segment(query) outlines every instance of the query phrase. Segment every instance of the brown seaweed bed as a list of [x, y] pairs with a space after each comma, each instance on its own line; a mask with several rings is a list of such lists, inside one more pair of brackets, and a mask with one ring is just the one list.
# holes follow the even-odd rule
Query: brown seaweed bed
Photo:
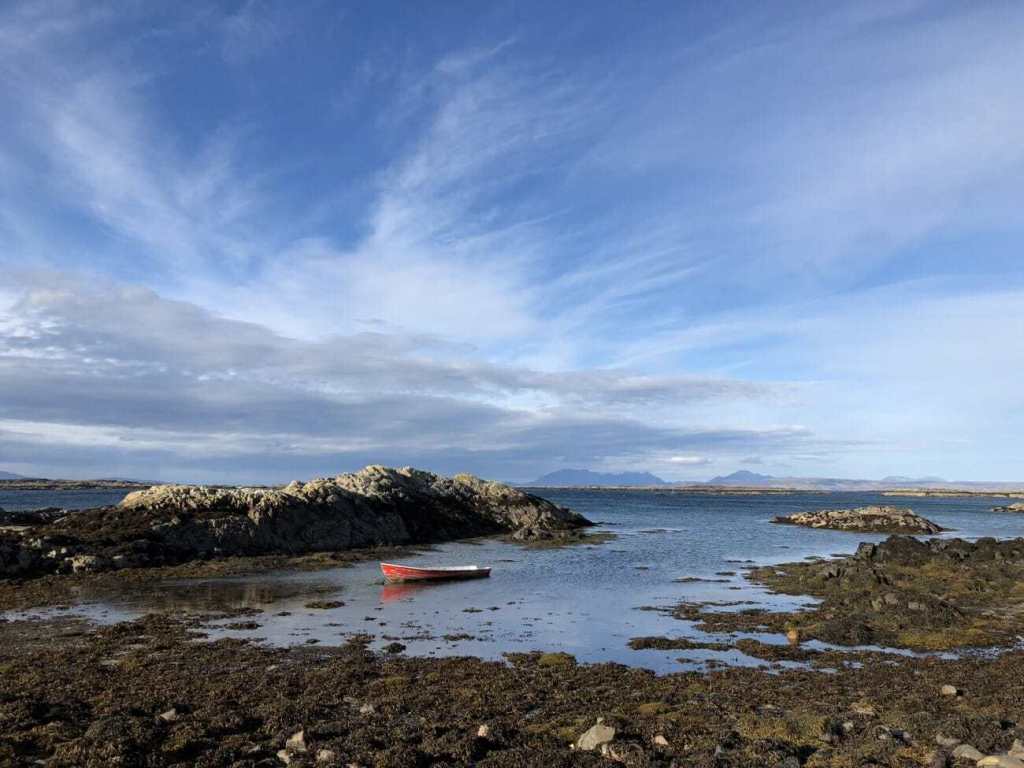
[[[632, 766], [944, 766], [956, 741], [967, 741], [983, 752], [1006, 752], [1024, 733], [1024, 653], [1013, 651], [994, 659], [908, 659], [895, 662], [878, 654], [858, 654], [855, 666], [846, 655], [823, 654], [822, 661], [837, 671], [792, 670], [774, 674], [739, 668], [662, 676], [615, 664], [579, 665], [567, 654], [514, 655], [507, 664], [469, 658], [421, 659], [369, 652], [358, 640], [338, 648], [304, 647], [273, 649], [242, 641], [194, 642], [190, 623], [168, 617], [152, 617], [95, 630], [75, 621], [0, 623], [0, 763], [5, 765], [96, 766], [280, 766], [286, 757], [292, 765], [387, 766], [575, 766], [615, 764], [598, 754], [569, 748], [599, 718], [615, 729], [614, 754]], [[301, 730], [305, 751], [279, 752]], [[945, 685], [955, 686], [958, 695], [941, 695]]]

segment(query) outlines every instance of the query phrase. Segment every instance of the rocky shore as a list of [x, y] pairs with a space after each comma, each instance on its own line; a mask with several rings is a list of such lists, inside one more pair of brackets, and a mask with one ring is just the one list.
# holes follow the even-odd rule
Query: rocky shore
[[708, 610], [706, 606], [685, 604], [676, 609], [677, 617], [698, 622], [699, 628], [714, 632], [784, 631], [799, 640], [812, 639], [843, 645], [878, 645], [922, 651], [1017, 645], [1024, 633], [1024, 539], [1001, 540], [986, 538], [973, 542], [956, 539], [923, 541], [903, 536], [894, 536], [879, 544], [862, 544], [855, 555], [834, 560], [785, 564], [751, 569], [747, 578], [784, 594], [816, 596], [821, 601], [808, 610], [788, 612], [747, 611], [727, 612]]
[[462, 474], [449, 478], [409, 468], [399, 469], [371, 466], [355, 473], [290, 484], [282, 488], [219, 488], [196, 486], [156, 486], [129, 494], [118, 506], [78, 511], [53, 520], [31, 521], [21, 530], [0, 530], [0, 577], [32, 577], [46, 574], [90, 572], [169, 565], [229, 556], [292, 555], [385, 546], [426, 544], [484, 535], [508, 534], [521, 541], [551, 540], [576, 535], [591, 523], [581, 516], [538, 497], [503, 485]]
[[[820, 667], [777, 672], [738, 668], [661, 676], [616, 664], [581, 665], [568, 654], [518, 654], [503, 663], [468, 658], [428, 659], [370, 653], [359, 639], [337, 648], [272, 649], [242, 641], [196, 642], [190, 623], [154, 615], [135, 622], [91, 630], [72, 621], [0, 623], [0, 764], [18, 767], [196, 766], [365, 768], [574, 766], [648, 768], [811, 768], [869, 766], [956, 768], [977, 765], [1010, 765], [1024, 735], [1023, 653], [1013, 651], [994, 659], [899, 659], [871, 653], [858, 654], [855, 666], [836, 653], [824, 653]], [[987, 755], [1004, 762], [977, 762]]]
[[860, 532], [919, 534], [933, 535], [947, 530], [916, 514], [910, 509], [891, 506], [877, 506], [873, 505], [851, 509], [826, 509], [775, 517], [772, 522], [780, 524], [798, 525], [808, 527]]

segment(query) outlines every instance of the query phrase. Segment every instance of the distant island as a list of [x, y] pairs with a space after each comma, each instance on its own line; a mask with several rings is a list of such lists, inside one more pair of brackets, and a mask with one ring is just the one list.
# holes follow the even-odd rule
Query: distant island
[[0, 490], [40, 490], [63, 491], [121, 489], [137, 490], [150, 487], [153, 483], [148, 483], [118, 479], [69, 480], [23, 477], [9, 473], [0, 473]]
[[648, 472], [632, 472], [610, 473], [595, 472], [584, 469], [562, 469], [542, 476], [529, 485], [539, 487], [575, 487], [598, 486], [636, 486], [641, 487], [665, 485], [666, 481]]

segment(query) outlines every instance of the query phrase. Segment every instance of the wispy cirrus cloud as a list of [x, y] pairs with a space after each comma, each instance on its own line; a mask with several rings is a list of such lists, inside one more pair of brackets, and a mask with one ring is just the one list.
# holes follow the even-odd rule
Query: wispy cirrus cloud
[[[570, 462], [604, 469], [643, 468], [685, 478], [757, 458], [767, 472], [798, 464], [851, 474], [1013, 474], [1019, 393], [1007, 384], [1019, 369], [1021, 262], [1011, 246], [1023, 226], [1016, 208], [1024, 156], [1015, 142], [1024, 118], [1009, 73], [1019, 70], [1024, 13], [1012, 5], [940, 7], [918, 2], [795, 7], [790, 13], [681, 7], [620, 36], [611, 15], [596, 13], [567, 26], [509, 18], [494, 9], [473, 19], [405, 7], [415, 38], [389, 22], [386, 5], [339, 13], [326, 3], [304, 17], [256, 0], [225, 9], [98, 9], [88, 4], [28, 1], [0, 10], [0, 97], [13, 108], [0, 133], [0, 266], [11, 276], [0, 288], [0, 464], [52, 468], [114, 462], [233, 477], [277, 465], [282, 473], [374, 458], [527, 479]], [[360, 95], [339, 110], [339, 92]]]

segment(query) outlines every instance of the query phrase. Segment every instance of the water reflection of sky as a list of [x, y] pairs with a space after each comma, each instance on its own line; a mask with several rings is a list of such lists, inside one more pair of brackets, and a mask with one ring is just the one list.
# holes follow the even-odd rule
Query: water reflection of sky
[[[756, 564], [851, 552], [861, 540], [883, 538], [769, 524], [772, 515], [825, 506], [849, 506], [885, 500], [869, 495], [739, 497], [556, 491], [548, 495], [599, 521], [618, 538], [602, 545], [531, 551], [499, 540], [447, 544], [413, 559], [419, 565], [487, 564], [494, 568], [491, 578], [426, 586], [383, 586], [376, 562], [312, 573], [277, 573], [211, 580], [170, 582], [126, 593], [85, 594], [74, 611], [103, 622], [121, 620], [151, 610], [200, 612], [244, 608], [258, 609], [257, 629], [227, 628], [239, 620], [211, 621], [206, 630], [211, 637], [254, 637], [279, 646], [307, 643], [337, 644], [358, 633], [372, 635], [374, 648], [401, 641], [409, 654], [435, 656], [471, 654], [496, 660], [509, 651], [566, 651], [582, 661], [612, 661], [666, 671], [702, 666], [711, 660], [731, 664], [765, 665], [737, 651], [687, 650], [631, 650], [627, 644], [631, 637], [654, 635], [683, 636], [696, 640], [721, 642], [731, 637], [705, 634], [661, 611], [640, 610], [645, 607], [667, 607], [683, 601], [740, 602], [722, 611], [756, 606], [787, 610], [806, 603], [807, 599], [773, 595], [742, 580], [742, 568]], [[963, 536], [1022, 535], [1024, 516], [990, 512], [992, 499], [911, 499], [909, 506]], [[314, 599], [340, 599], [345, 605], [325, 610], [305, 607]], [[785, 642], [778, 636], [743, 634], [768, 642]], [[677, 579], [688, 576], [719, 580], [681, 583]]]

